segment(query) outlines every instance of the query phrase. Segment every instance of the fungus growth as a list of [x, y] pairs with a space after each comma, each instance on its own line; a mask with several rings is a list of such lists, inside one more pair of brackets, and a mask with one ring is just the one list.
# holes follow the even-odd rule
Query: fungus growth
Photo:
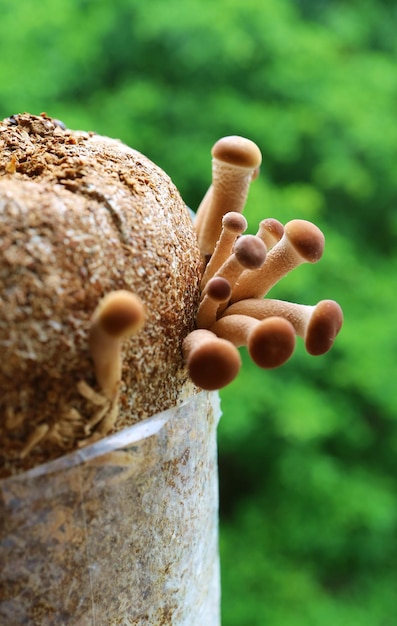
[[257, 144], [240, 136], [223, 137], [212, 148], [212, 182], [197, 211], [193, 224], [182, 198], [168, 176], [145, 157], [117, 141], [91, 133], [69, 130], [45, 114], [36, 116], [25, 113], [0, 121], [0, 285], [1, 289], [0, 346], [4, 355], [0, 369], [0, 477], [17, 473], [88, 444], [179, 403], [192, 394], [195, 385], [206, 390], [219, 389], [233, 381], [242, 365], [238, 347], [245, 346], [254, 362], [263, 369], [281, 366], [293, 353], [296, 337], [301, 337], [310, 355], [327, 353], [342, 325], [342, 311], [337, 303], [327, 299], [314, 306], [284, 302], [266, 297], [274, 285], [299, 264], [317, 262], [323, 254], [324, 236], [314, 224], [298, 218], [283, 225], [275, 218], [262, 219], [255, 235], [247, 234], [248, 222], [242, 214], [252, 179], [257, 178], [262, 157]]
[[[324, 235], [318, 227], [306, 220], [296, 219], [284, 225], [274, 218], [267, 218], [261, 221], [256, 235], [244, 235], [248, 224], [242, 213], [251, 181], [257, 176], [261, 158], [259, 148], [249, 139], [232, 136], [220, 139], [212, 148], [212, 183], [198, 210], [194, 224], [197, 233], [200, 249], [206, 266], [201, 283], [201, 299], [196, 322], [198, 327], [208, 333], [195, 331], [185, 339], [184, 350], [190, 375], [195, 383], [207, 389], [220, 388], [231, 381], [232, 374], [237, 375], [239, 367], [229, 367], [225, 360], [231, 358], [236, 363], [235, 353], [225, 349], [225, 341], [235, 347], [246, 346], [253, 361], [261, 368], [275, 368], [286, 362], [294, 351], [296, 335], [303, 338], [307, 352], [312, 355], [323, 355], [330, 349], [342, 325], [343, 315], [340, 307], [334, 300], [324, 300], [313, 306], [286, 302], [265, 297], [274, 285], [291, 271], [303, 263], [315, 263], [320, 260], [324, 247]], [[217, 366], [209, 367], [212, 357]], [[223, 339], [222, 343], [216, 342], [216, 337]]]

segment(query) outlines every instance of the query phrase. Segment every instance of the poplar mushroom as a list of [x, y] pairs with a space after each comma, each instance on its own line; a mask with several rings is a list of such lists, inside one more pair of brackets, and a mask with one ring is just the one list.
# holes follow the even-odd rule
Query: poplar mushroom
[[226, 279], [231, 286], [233, 295], [233, 288], [241, 275], [246, 270], [254, 270], [262, 267], [265, 261], [267, 252], [265, 244], [260, 238], [253, 235], [243, 235], [236, 241], [231, 254], [221, 267], [216, 272], [215, 276], [220, 276]]
[[281, 240], [284, 234], [284, 228], [282, 224], [277, 220], [273, 218], [266, 218], [260, 222], [258, 230], [257, 235], [264, 242], [268, 249], [272, 247]]
[[93, 359], [96, 379], [101, 390], [108, 400], [113, 401], [117, 396], [121, 380], [122, 360], [121, 350], [122, 346], [122, 340], [138, 332], [144, 325], [145, 315], [143, 303], [136, 295], [124, 290], [109, 293], [98, 305], [92, 316], [89, 340], [90, 352]]
[[214, 390], [222, 388], [231, 382], [236, 377], [241, 366], [241, 357], [232, 342], [220, 338], [214, 333], [206, 329], [197, 329], [188, 335], [183, 342], [183, 349], [190, 375], [193, 381], [202, 388], [209, 390]]
[[246, 346], [252, 359], [259, 367], [267, 369], [278, 367], [286, 362], [292, 354], [295, 346], [295, 331], [291, 323], [282, 317], [268, 317], [261, 321], [253, 317], [242, 314], [230, 314], [221, 318], [211, 327], [211, 331], [220, 337], [227, 339], [237, 347]]
[[217, 271], [227, 260], [232, 253], [234, 245], [238, 237], [244, 233], [248, 226], [246, 218], [240, 213], [231, 211], [225, 214], [222, 219], [222, 227], [220, 236], [217, 242], [213, 253], [205, 269], [201, 284], [201, 289], [204, 289], [209, 279], [214, 276]]
[[282, 316], [292, 324], [297, 335], [303, 338], [308, 353], [312, 355], [323, 355], [332, 347], [334, 340], [342, 325], [343, 315], [340, 305], [332, 300], [322, 300], [315, 306], [292, 303], [278, 300], [253, 298], [242, 300], [230, 305], [224, 313], [224, 317], [238, 315], [250, 316], [255, 319], [260, 320], [275, 316]]
[[233, 302], [247, 298], [265, 296], [274, 285], [289, 272], [303, 263], [315, 263], [320, 260], [324, 247], [324, 236], [318, 227], [308, 221], [295, 219], [285, 225], [282, 237], [269, 252], [266, 261], [261, 268], [248, 271], [241, 278], [232, 295]]
[[231, 292], [231, 286], [229, 281], [225, 278], [221, 276], [215, 276], [208, 281], [206, 288], [202, 294], [202, 299], [199, 306], [196, 319], [196, 324], [198, 328], [208, 328], [216, 321], [219, 307], [222, 304], [230, 300]]
[[227, 211], [243, 212], [251, 181], [256, 178], [262, 159], [261, 152], [254, 142], [243, 137], [235, 136], [222, 137], [212, 148], [212, 183], [198, 210], [195, 224], [198, 235], [199, 243], [204, 256], [208, 257], [212, 255], [214, 247], [221, 231], [222, 218]]

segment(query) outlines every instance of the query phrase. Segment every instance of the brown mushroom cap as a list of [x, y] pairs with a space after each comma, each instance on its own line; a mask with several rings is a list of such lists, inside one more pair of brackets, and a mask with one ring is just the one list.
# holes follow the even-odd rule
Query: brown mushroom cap
[[233, 234], [238, 235], [242, 234], [246, 230], [248, 225], [246, 218], [242, 214], [235, 211], [230, 211], [223, 216], [222, 221], [222, 227], [227, 231]]
[[295, 347], [295, 332], [292, 324], [283, 318], [279, 317], [270, 317], [258, 323], [250, 335], [248, 345], [249, 354], [253, 360], [259, 367], [268, 369], [278, 367], [284, 364], [292, 355]]
[[322, 300], [315, 308], [312, 315], [305, 334], [305, 347], [309, 354], [316, 356], [321, 355], [329, 351], [333, 344], [335, 338], [341, 328], [343, 321], [343, 315], [342, 310], [338, 303], [332, 300]]
[[96, 379], [101, 391], [108, 399], [113, 400], [118, 393], [121, 380], [122, 361], [121, 356], [121, 341], [138, 332], [143, 326], [145, 318], [144, 305], [139, 297], [125, 290], [118, 290], [105, 296], [95, 310], [92, 320], [89, 340], [90, 350], [94, 363]]
[[208, 282], [204, 292], [202, 301], [200, 303], [196, 319], [196, 324], [198, 328], [208, 328], [215, 322], [219, 306], [222, 303], [226, 303], [229, 301], [231, 293], [231, 286], [228, 280], [222, 277], [213, 277]]
[[213, 325], [210, 330], [218, 336], [229, 341], [237, 347], [246, 346], [253, 361], [261, 368], [272, 368], [279, 367], [292, 355], [295, 345], [295, 331], [292, 325], [286, 320], [280, 317], [272, 317], [260, 321], [244, 314], [234, 314], [219, 318]]
[[214, 145], [212, 149], [212, 156], [219, 161], [240, 167], [256, 170], [260, 165], [262, 161], [262, 155], [257, 145], [250, 140], [239, 136], [227, 136], [218, 140]]
[[296, 219], [285, 224], [284, 229], [285, 234], [298, 255], [307, 262], [312, 263], [316, 263], [322, 256], [324, 248], [324, 236], [320, 229], [317, 226], [310, 222], [305, 220]]
[[137, 332], [142, 328], [145, 318], [145, 310], [142, 300], [134, 294], [125, 290], [119, 290], [109, 294], [102, 299], [94, 313], [93, 319], [93, 323], [99, 325], [104, 332], [111, 337], [118, 338], [122, 338], [127, 337]]
[[189, 334], [185, 339], [183, 343], [183, 349], [190, 377], [197, 386], [207, 390], [215, 390], [220, 389], [229, 384], [237, 375], [241, 366], [241, 358], [239, 353], [233, 344], [226, 340], [219, 338], [209, 330], [202, 329], [198, 329]]
[[237, 239], [233, 249], [233, 251], [240, 265], [247, 269], [256, 269], [262, 267], [266, 259], [267, 249], [263, 241], [258, 237], [254, 235], [244, 235]]
[[223, 216], [229, 211], [242, 212], [245, 204], [250, 184], [258, 169], [261, 161], [261, 153], [255, 143], [245, 138], [236, 136], [222, 137], [212, 148], [212, 184], [204, 198], [197, 212], [195, 223], [199, 244], [203, 256], [206, 260], [213, 252], [221, 231]]
[[217, 302], [224, 302], [229, 300], [231, 293], [231, 289], [230, 284], [224, 277], [218, 276], [220, 277], [214, 277], [208, 281], [205, 294], [210, 298]]

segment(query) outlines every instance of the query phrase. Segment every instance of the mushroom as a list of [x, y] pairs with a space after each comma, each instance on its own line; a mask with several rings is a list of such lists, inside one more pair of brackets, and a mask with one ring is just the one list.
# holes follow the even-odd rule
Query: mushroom
[[270, 250], [262, 267], [244, 272], [239, 279], [233, 290], [231, 299], [232, 303], [247, 298], [263, 297], [283, 277], [290, 271], [305, 262], [314, 263], [321, 258], [324, 247], [324, 236], [320, 229], [309, 221], [296, 219], [287, 223], [284, 228], [284, 233], [280, 241]]
[[210, 279], [207, 284], [202, 301], [200, 303], [196, 319], [196, 324], [198, 328], [209, 328], [216, 320], [218, 309], [220, 304], [229, 302], [231, 292], [231, 287], [229, 282], [225, 278], [218, 276]]
[[317, 305], [313, 306], [292, 303], [279, 300], [265, 299], [255, 299], [242, 300], [229, 306], [224, 313], [222, 319], [236, 316], [250, 316], [259, 320], [275, 316], [281, 316], [290, 322], [293, 326], [297, 335], [301, 336], [304, 340], [306, 349], [309, 354], [316, 356], [324, 354], [330, 350], [343, 322], [343, 313], [338, 303], [332, 300], [322, 300]]
[[247, 315], [237, 314], [232, 314], [218, 320], [211, 328], [216, 335], [233, 343], [236, 347], [247, 346], [251, 358], [259, 367], [268, 369], [278, 367], [285, 363], [293, 353], [295, 345], [295, 329], [289, 321], [281, 317], [273, 316], [260, 321]]
[[215, 390], [220, 389], [232, 382], [239, 372], [241, 365], [241, 358], [238, 350], [231, 342], [218, 337], [212, 332], [206, 329], [196, 329], [187, 335], [183, 343], [183, 352], [191, 380], [198, 386], [206, 390]]
[[273, 218], [266, 218], [260, 222], [258, 232], [256, 233], [259, 238], [264, 242], [268, 249], [272, 248], [274, 245], [280, 241], [284, 233], [284, 227], [281, 222]]
[[206, 267], [201, 283], [201, 289], [204, 289], [208, 281], [224, 263], [233, 252], [233, 247], [238, 236], [242, 235], [247, 228], [247, 220], [242, 214], [234, 211], [226, 213], [222, 219], [222, 228], [220, 236], [216, 244], [215, 249]]
[[[233, 253], [219, 269], [216, 274], [217, 277], [220, 276], [226, 279], [229, 283], [233, 292], [233, 288], [241, 276], [246, 270], [251, 271], [261, 268], [265, 262], [267, 251], [266, 247], [262, 240], [254, 235], [243, 235], [236, 241], [233, 249]], [[219, 304], [217, 315], [218, 317], [227, 306], [227, 302]]]
[[110, 293], [103, 298], [94, 312], [91, 323], [89, 342], [90, 351], [94, 364], [96, 379], [102, 393], [112, 402], [117, 396], [118, 390], [121, 379], [122, 360], [121, 351], [123, 340], [136, 333], [142, 328], [145, 318], [144, 306], [140, 298], [136, 295], [125, 290], [118, 290]]
[[245, 138], [237, 136], [227, 136], [216, 142], [212, 149], [212, 184], [197, 211], [196, 218], [194, 224], [198, 237], [199, 244], [203, 257], [208, 258], [212, 254], [221, 231], [222, 218], [225, 213], [231, 211], [242, 212], [248, 192], [251, 180], [257, 176], [262, 157], [260, 150], [255, 143]]
[[265, 245], [261, 239], [254, 235], [243, 235], [237, 239], [233, 248], [233, 253], [216, 272], [216, 276], [221, 276], [227, 279], [233, 289], [241, 274], [246, 270], [253, 270], [260, 269], [263, 265], [266, 259], [267, 250]]

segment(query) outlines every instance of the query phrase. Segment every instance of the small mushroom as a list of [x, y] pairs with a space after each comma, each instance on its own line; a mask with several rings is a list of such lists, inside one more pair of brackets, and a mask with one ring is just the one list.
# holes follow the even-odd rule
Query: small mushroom
[[254, 235], [243, 235], [237, 239], [233, 248], [233, 253], [217, 271], [215, 276], [221, 276], [229, 282], [232, 288], [236, 283], [241, 275], [246, 270], [256, 270], [261, 268], [265, 262], [266, 258], [267, 250], [265, 245], [261, 239]]
[[216, 320], [219, 304], [226, 303], [230, 300], [231, 292], [231, 287], [229, 282], [224, 277], [212, 277], [208, 282], [205, 289], [204, 296], [199, 306], [196, 318], [196, 324], [198, 328], [209, 328]]
[[201, 283], [201, 289], [204, 289], [208, 281], [225, 262], [232, 253], [237, 238], [244, 233], [247, 228], [247, 220], [241, 213], [235, 212], [227, 212], [222, 219], [222, 228], [220, 236], [216, 244], [215, 249], [206, 267]]
[[293, 353], [295, 345], [295, 330], [289, 321], [281, 317], [270, 317], [260, 321], [250, 316], [238, 314], [234, 314], [220, 318], [210, 329], [218, 336], [231, 342], [237, 347], [246, 346], [252, 359], [259, 367], [268, 369], [278, 367], [285, 363]]
[[269, 251], [265, 262], [261, 268], [244, 272], [239, 279], [233, 290], [231, 299], [232, 303], [247, 298], [263, 297], [282, 278], [292, 270], [304, 262], [315, 263], [321, 258], [324, 247], [324, 236], [320, 229], [309, 221], [296, 219], [287, 223], [284, 228], [284, 233], [280, 241]]
[[144, 306], [140, 298], [133, 293], [123, 290], [118, 290], [110, 293], [103, 298], [98, 305], [92, 317], [89, 341], [90, 350], [94, 365], [97, 382], [103, 394], [112, 401], [117, 397], [118, 389], [121, 379], [122, 362], [121, 353], [123, 340], [138, 332], [142, 328], [145, 318]]
[[265, 244], [268, 249], [272, 248], [274, 245], [280, 241], [284, 233], [284, 227], [281, 222], [273, 218], [266, 218], [259, 223], [259, 227], [257, 235]]
[[237, 136], [227, 136], [216, 142], [212, 149], [212, 184], [198, 209], [194, 223], [198, 237], [199, 245], [203, 255], [206, 259], [212, 254], [221, 231], [222, 218], [225, 213], [231, 211], [242, 212], [247, 196], [251, 180], [257, 176], [262, 157], [260, 150], [255, 143], [245, 138]]
[[[221, 276], [229, 282], [233, 293], [234, 286], [245, 271], [253, 271], [261, 268], [265, 262], [266, 258], [267, 250], [265, 245], [261, 239], [254, 235], [244, 235], [236, 240], [233, 250], [233, 253], [219, 269], [215, 276]], [[218, 306], [217, 316], [220, 316], [222, 312], [228, 306], [226, 302]]]
[[324, 354], [330, 350], [343, 322], [343, 313], [338, 303], [332, 300], [323, 300], [314, 306], [305, 305], [270, 299], [255, 299], [242, 300], [229, 306], [224, 313], [222, 319], [227, 319], [227, 316], [241, 315], [255, 317], [258, 321], [273, 316], [281, 316], [290, 322], [293, 326], [297, 335], [301, 336], [304, 340], [306, 349], [309, 354], [316, 356]]
[[218, 337], [212, 332], [206, 329], [198, 329], [191, 332], [185, 339], [183, 343], [183, 352], [190, 377], [195, 384], [205, 390], [215, 390], [220, 389], [229, 384], [237, 375], [241, 366], [241, 357], [236, 347], [230, 342], [224, 339]]

